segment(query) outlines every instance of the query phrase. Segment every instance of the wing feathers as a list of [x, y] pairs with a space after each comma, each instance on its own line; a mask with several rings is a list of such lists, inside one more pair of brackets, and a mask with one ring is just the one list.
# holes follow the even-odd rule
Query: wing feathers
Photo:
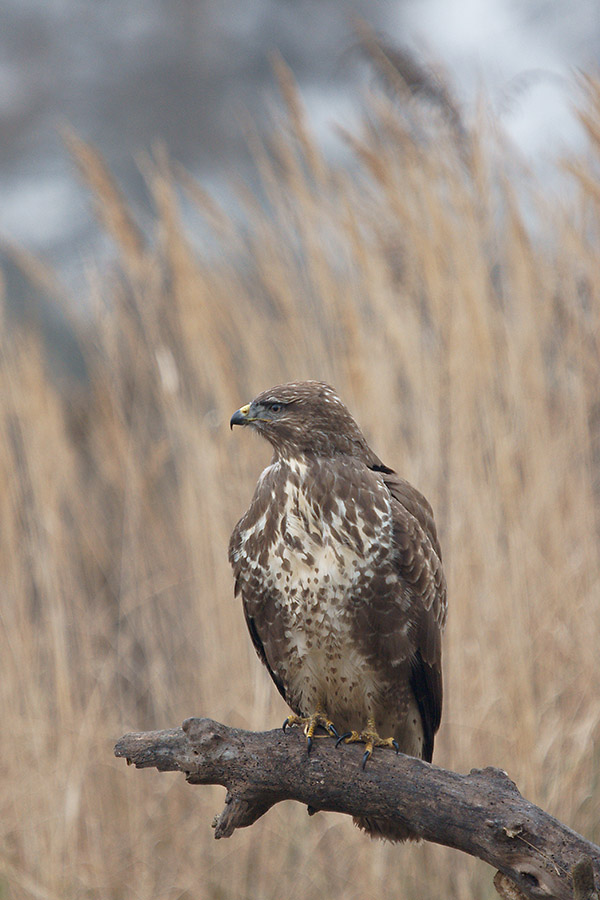
[[282, 681], [273, 670], [270, 664], [265, 651], [264, 645], [259, 635], [255, 621], [248, 613], [245, 603], [244, 608], [245, 618], [253, 644], [257, 652], [259, 657], [267, 669], [271, 677], [282, 697], [287, 703], [287, 695], [285, 687]]
[[410, 608], [414, 624], [413, 636], [415, 651], [411, 657], [411, 683], [422, 717], [424, 733], [424, 759], [432, 760], [434, 736], [440, 725], [443, 695], [441, 661], [441, 639], [447, 612], [446, 585], [442, 566], [441, 553], [431, 507], [422, 494], [393, 472], [385, 472], [384, 480], [393, 498], [394, 543], [397, 569], [410, 591], [412, 600]]
[[411, 663], [410, 682], [421, 714], [424, 736], [423, 757], [426, 761], [431, 762], [433, 753], [434, 737], [439, 727], [441, 718], [442, 698], [442, 686], [441, 669], [437, 666], [432, 666], [424, 662], [423, 657], [418, 649]]

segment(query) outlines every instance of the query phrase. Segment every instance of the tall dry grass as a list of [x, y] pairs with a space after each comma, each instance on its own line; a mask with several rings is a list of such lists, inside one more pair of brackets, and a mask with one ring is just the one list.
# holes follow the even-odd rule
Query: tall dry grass
[[[132, 771], [112, 758], [112, 744], [125, 730], [170, 727], [192, 714], [205, 714], [238, 726], [261, 729], [280, 724], [285, 707], [254, 655], [232, 587], [227, 558], [228, 534], [247, 504], [268, 448], [226, 427], [231, 412], [265, 386], [288, 379], [319, 378], [335, 383], [380, 455], [428, 494], [437, 512], [449, 581], [450, 613], [444, 653], [446, 704], [435, 761], [460, 771], [489, 764], [504, 766], [528, 797], [592, 839], [600, 840], [599, 502], [600, 404], [598, 385], [600, 310], [599, 212], [600, 88], [590, 81], [581, 86], [582, 119], [590, 141], [585, 157], [572, 159], [563, 201], [532, 179], [514, 191], [516, 161], [492, 128], [479, 126], [461, 134], [426, 110], [374, 96], [367, 125], [351, 138], [354, 168], [341, 171], [324, 160], [304, 124], [300, 103], [283, 72], [289, 115], [266, 147], [251, 138], [262, 186], [241, 196], [247, 220], [236, 224], [184, 175], [176, 179], [161, 152], [145, 169], [156, 210], [153, 239], [144, 239], [96, 152], [71, 137], [71, 147], [118, 252], [113, 267], [90, 274], [87, 313], [74, 325], [88, 370], [85, 384], [60, 386], [49, 375], [42, 343], [34, 327], [3, 327], [0, 354], [1, 667], [0, 896], [3, 900], [193, 900], [333, 897], [482, 898], [494, 896], [489, 867], [440, 847], [372, 844], [343, 817], [325, 813], [310, 819], [297, 804], [281, 804], [248, 830], [215, 844], [209, 821], [224, 799], [222, 789], [189, 788], [180, 777]], [[179, 211], [181, 186], [211, 228], [211, 252], [193, 250]], [[526, 228], [521, 208], [536, 224]]]

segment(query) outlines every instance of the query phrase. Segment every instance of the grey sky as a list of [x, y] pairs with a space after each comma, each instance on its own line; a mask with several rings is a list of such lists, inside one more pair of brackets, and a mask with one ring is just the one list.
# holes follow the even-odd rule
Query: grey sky
[[460, 0], [451, 3], [440, 0], [357, 0], [350, 2], [307, 0], [88, 0], [0, 0], [0, 230], [63, 268], [78, 267], [97, 240], [85, 190], [79, 185], [59, 137], [60, 125], [68, 123], [99, 147], [134, 203], [144, 204], [144, 191], [134, 159], [160, 138], [172, 154], [217, 190], [244, 163], [245, 153], [239, 114], [243, 108], [259, 121], [264, 114], [266, 99], [275, 92], [268, 54], [277, 49], [293, 69], [319, 137], [327, 144], [333, 120], [348, 125], [357, 114], [365, 70], [353, 48], [352, 17], [360, 16], [395, 43], [424, 49], [429, 58], [441, 60], [466, 103], [472, 103], [483, 85], [518, 146], [531, 158], [552, 156], [576, 142], [578, 133], [571, 108], [573, 68], [593, 69], [600, 55], [600, 15], [597, 0], [542, 2], [538, 0]]

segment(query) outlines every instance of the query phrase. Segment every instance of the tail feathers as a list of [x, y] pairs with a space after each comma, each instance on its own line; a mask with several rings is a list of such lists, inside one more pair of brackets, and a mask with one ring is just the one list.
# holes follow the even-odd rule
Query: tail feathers
[[406, 827], [393, 823], [388, 820], [368, 817], [354, 817], [353, 821], [355, 825], [368, 834], [371, 838], [385, 840], [393, 842], [416, 841], [420, 839], [418, 835]]

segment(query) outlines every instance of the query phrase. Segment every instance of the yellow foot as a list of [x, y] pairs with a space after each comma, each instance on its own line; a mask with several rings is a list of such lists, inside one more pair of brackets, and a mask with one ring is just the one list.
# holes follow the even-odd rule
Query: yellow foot
[[339, 738], [338, 732], [332, 722], [324, 713], [320, 708], [310, 716], [304, 717], [296, 715], [291, 715], [286, 718], [283, 724], [284, 733], [289, 726], [300, 725], [304, 727], [304, 732], [307, 739], [307, 752], [310, 753], [312, 746], [314, 733], [319, 726], [326, 730], [331, 737]]
[[336, 743], [336, 747], [341, 743], [348, 743], [361, 742], [366, 745], [366, 749], [362, 759], [362, 768], [365, 770], [366, 764], [375, 748], [393, 748], [398, 754], [399, 750], [399, 746], [397, 742], [394, 738], [381, 738], [376, 730], [374, 719], [368, 719], [367, 728], [360, 733], [355, 731], [348, 732], [340, 736]]

